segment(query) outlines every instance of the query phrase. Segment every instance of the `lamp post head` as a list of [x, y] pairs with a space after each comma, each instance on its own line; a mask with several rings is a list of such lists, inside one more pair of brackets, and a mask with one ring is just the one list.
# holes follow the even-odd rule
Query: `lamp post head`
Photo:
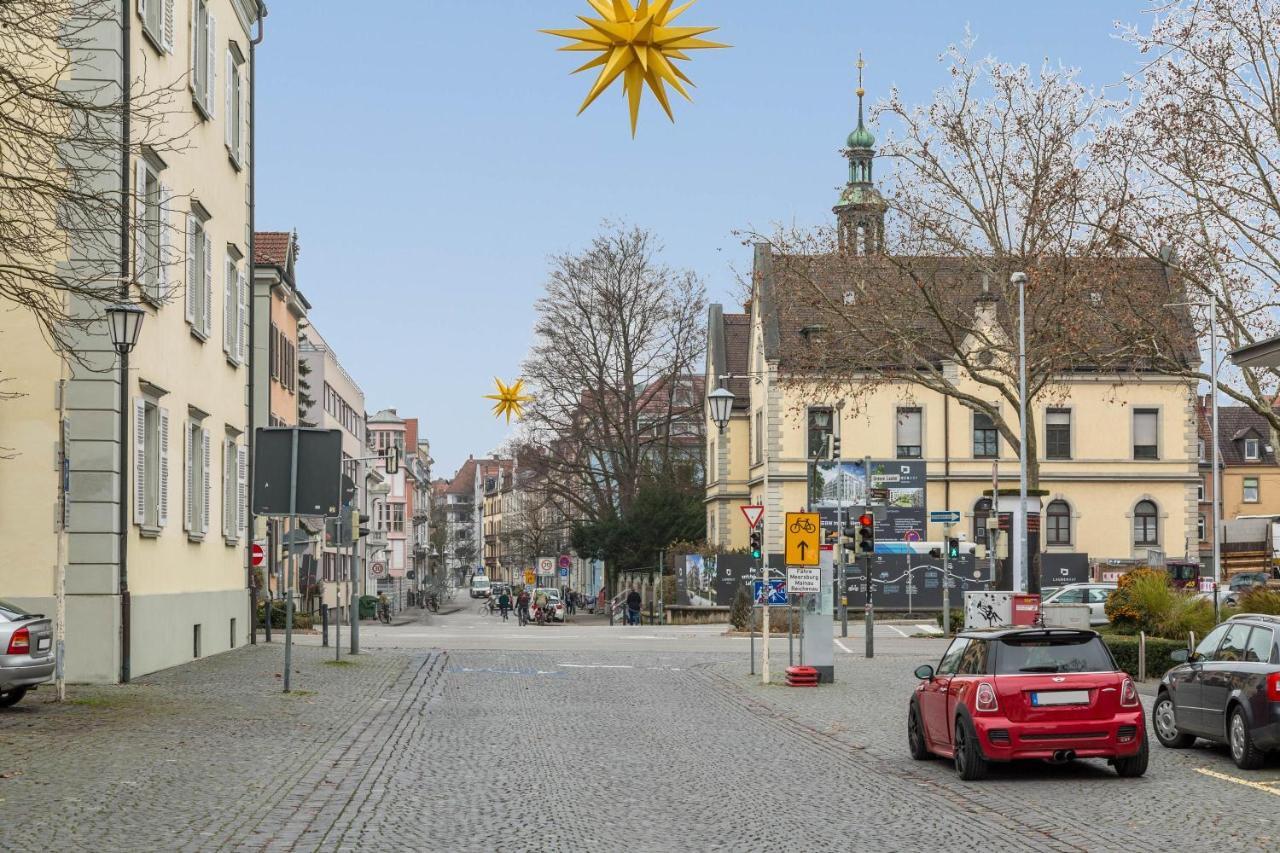
[[109, 307], [106, 311], [109, 331], [113, 347], [121, 355], [127, 355], [136, 345], [145, 313], [139, 306], [129, 303], [117, 303]]
[[1011, 284], [1020, 285], [1024, 285], [1027, 281], [1027, 276], [1025, 272], [1015, 272], [1011, 274], [1010, 280]]
[[708, 394], [707, 400], [709, 404], [711, 419], [722, 433], [729, 420], [732, 407], [735, 397], [733, 393], [724, 388], [717, 388]]

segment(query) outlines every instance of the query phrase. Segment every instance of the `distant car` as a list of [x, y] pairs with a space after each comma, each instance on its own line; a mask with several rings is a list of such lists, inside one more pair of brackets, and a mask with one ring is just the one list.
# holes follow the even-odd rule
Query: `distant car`
[[0, 707], [12, 706], [38, 685], [47, 681], [53, 676], [55, 660], [53, 655], [52, 622], [41, 614], [31, 614], [16, 605], [0, 600]]
[[1228, 585], [1228, 589], [1232, 591], [1243, 592], [1251, 589], [1256, 586], [1265, 586], [1268, 581], [1272, 579], [1270, 573], [1264, 572], [1245, 572], [1231, 576]]
[[1050, 595], [1042, 597], [1042, 604], [1088, 604], [1090, 608], [1090, 625], [1106, 625], [1109, 621], [1105, 612], [1105, 603], [1110, 594], [1118, 587], [1115, 582], [1093, 582], [1070, 584], [1059, 588]]
[[1267, 752], [1280, 751], [1280, 616], [1238, 614], [1209, 632], [1191, 653], [1181, 648], [1170, 655], [1177, 663], [1161, 680], [1152, 714], [1152, 725], [1158, 741], [1167, 748], [1184, 748], [1193, 744], [1197, 737], [1228, 745], [1235, 764], [1242, 769], [1257, 769], [1264, 764]]
[[[1220, 607], [1233, 607], [1238, 606], [1241, 592], [1220, 588], [1217, 593], [1218, 601]], [[1207, 601], [1212, 604], [1214, 597], [1213, 591], [1195, 593], [1195, 599]]]
[[489, 598], [491, 590], [491, 585], [487, 576], [481, 575], [474, 575], [471, 580], [469, 593], [471, 598], [475, 599], [482, 598]]
[[1132, 679], [1119, 669], [1100, 636], [1092, 630], [1029, 628], [963, 631], [950, 643], [938, 666], [924, 665], [914, 671], [920, 682], [909, 701], [907, 726], [910, 755], [918, 761], [936, 755], [953, 759], [958, 775], [965, 780], [983, 779], [992, 763], [1034, 758], [1062, 764], [1077, 758], [1106, 758], [1122, 778], [1144, 775], [1149, 755], [1142, 704]]

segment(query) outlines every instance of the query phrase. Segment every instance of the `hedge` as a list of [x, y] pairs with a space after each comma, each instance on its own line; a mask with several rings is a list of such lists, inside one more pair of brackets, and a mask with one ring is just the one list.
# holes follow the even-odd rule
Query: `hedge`
[[[1176, 663], [1168, 657], [1173, 651], [1187, 648], [1187, 642], [1148, 637], [1146, 643], [1146, 678], [1160, 679]], [[1120, 669], [1137, 678], [1139, 637], [1108, 634], [1103, 636], [1104, 641], [1113, 654]]]
[[[284, 629], [286, 620], [286, 606], [284, 602], [273, 601], [271, 612], [271, 628], [276, 629]], [[308, 614], [295, 609], [294, 616], [294, 628], [304, 630], [313, 627], [313, 618]], [[263, 625], [263, 618], [264, 604], [259, 602], [256, 615], [256, 625]]]

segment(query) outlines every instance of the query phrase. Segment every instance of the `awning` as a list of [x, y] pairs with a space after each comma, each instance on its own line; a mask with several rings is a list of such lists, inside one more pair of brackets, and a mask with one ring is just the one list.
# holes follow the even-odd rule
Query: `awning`
[[1230, 352], [1230, 359], [1237, 367], [1254, 368], [1280, 367], [1280, 336], [1276, 336]]

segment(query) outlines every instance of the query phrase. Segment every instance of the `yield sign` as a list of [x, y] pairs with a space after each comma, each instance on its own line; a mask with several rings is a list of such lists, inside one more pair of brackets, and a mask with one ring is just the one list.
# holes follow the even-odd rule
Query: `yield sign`
[[740, 508], [747, 520], [750, 528], [758, 527], [764, 514], [764, 507], [761, 505], [741, 505]]

